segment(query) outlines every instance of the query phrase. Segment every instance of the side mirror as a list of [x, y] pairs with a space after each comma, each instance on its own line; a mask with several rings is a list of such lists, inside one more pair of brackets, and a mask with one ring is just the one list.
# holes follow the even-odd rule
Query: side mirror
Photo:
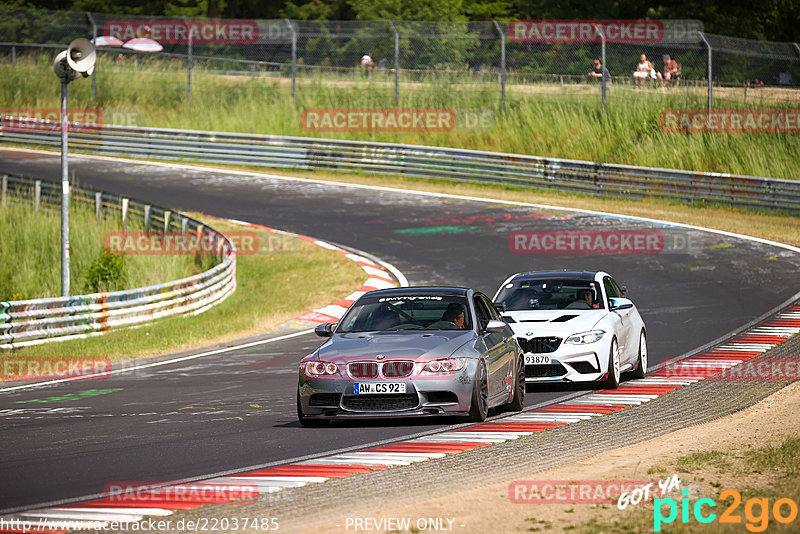
[[324, 323], [316, 326], [314, 331], [317, 336], [324, 337], [331, 337], [334, 328], [336, 323]]
[[623, 295], [627, 292], [627, 287], [626, 285], [622, 285], [620, 288]]
[[610, 311], [623, 310], [633, 308], [633, 302], [629, 299], [621, 297], [612, 297], [609, 299], [610, 303]]
[[505, 302], [497, 303], [496, 301], [494, 304], [497, 309], [502, 313], [503, 312], [505, 312], [506, 308]]
[[490, 320], [487, 324], [485, 330], [490, 333], [502, 333], [509, 327], [505, 322], [498, 320]]

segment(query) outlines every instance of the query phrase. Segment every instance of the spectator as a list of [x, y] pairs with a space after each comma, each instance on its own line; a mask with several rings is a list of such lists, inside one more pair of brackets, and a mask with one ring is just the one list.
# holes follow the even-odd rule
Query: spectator
[[641, 54], [636, 70], [633, 74], [636, 87], [637, 88], [641, 87], [643, 81], [649, 78], [656, 79], [657, 76], [652, 64], [647, 58], [645, 54]]
[[607, 68], [603, 67], [599, 59], [595, 59], [593, 66], [587, 76], [588, 76], [590, 80], [598, 80], [604, 76], [607, 82], [611, 81], [610, 80], [610, 74]]
[[665, 86], [673, 82], [677, 83], [680, 76], [680, 69], [678, 63], [667, 54], [662, 57], [664, 63], [663, 76], [659, 76], [662, 81], [662, 86]]
[[371, 74], [374, 64], [371, 53], [368, 53], [361, 57], [360, 63], [367, 77], [370, 78]]

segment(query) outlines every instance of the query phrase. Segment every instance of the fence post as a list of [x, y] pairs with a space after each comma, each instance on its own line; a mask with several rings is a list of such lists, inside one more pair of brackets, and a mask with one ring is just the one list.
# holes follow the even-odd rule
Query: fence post
[[291, 48], [292, 60], [291, 69], [292, 85], [292, 89], [291, 93], [293, 102], [294, 102], [296, 89], [296, 53], [297, 35], [293, 25], [289, 19], [285, 19], [287, 24], [288, 25], [292, 35], [292, 44]]
[[505, 111], [505, 103], [506, 97], [505, 93], [506, 79], [506, 55], [505, 34], [497, 21], [493, 21], [494, 24], [500, 36], [501, 46], [501, 109]]
[[145, 232], [148, 232], [150, 227], [151, 211], [151, 204], [150, 206], [149, 204], [144, 206], [144, 228]]
[[164, 213], [164, 231], [166, 234], [169, 230], [171, 220], [171, 214], [172, 212], [168, 210], [167, 209]]
[[388, 20], [394, 34], [394, 60], [395, 68], [394, 66], [395, 76], [395, 102], [398, 103], [399, 101], [399, 34], [397, 30], [395, 25], [392, 20]]
[[123, 230], [127, 229], [126, 228], [127, 216], [129, 204], [129, 198], [121, 198], [121, 219]]
[[[97, 26], [90, 12], [85, 12], [92, 26], [92, 31], [93, 35], [92, 44], [96, 43], [97, 35]], [[95, 101], [96, 97], [96, 71], [97, 73], [96, 62], [92, 74], [92, 101]]]
[[102, 200], [102, 192], [95, 192], [95, 209], [96, 219], [98, 222], [101, 220]]
[[5, 206], [7, 201], [7, 189], [8, 175], [3, 174], [0, 180], [0, 205]]
[[793, 45], [799, 56], [800, 56], [800, 45], [798, 43], [794, 42]]
[[705, 36], [703, 32], [698, 31], [699, 36], [704, 43], [707, 48], [708, 53], [707, 66], [708, 73], [707, 71], [708, 99], [708, 103], [707, 105], [709, 118], [709, 122], [712, 111], [712, 49], [711, 45]]
[[599, 25], [595, 24], [595, 28], [601, 38], [601, 106], [603, 111], [605, 111], [606, 103], [607, 78], [606, 75], [606, 39], [604, 34]]
[[16, 53], [16, 45], [12, 45], [12, 66], [15, 65]]
[[181, 231], [184, 235], [187, 232], [188, 226], [189, 221], [187, 217], [183, 216], [181, 218]]
[[187, 17], [183, 17], [184, 22], [187, 28], [188, 38], [187, 61], [187, 104], [191, 106], [191, 80], [193, 64], [192, 51], [192, 29]]
[[34, 211], [39, 211], [41, 199], [41, 180], [35, 180], [34, 185]]

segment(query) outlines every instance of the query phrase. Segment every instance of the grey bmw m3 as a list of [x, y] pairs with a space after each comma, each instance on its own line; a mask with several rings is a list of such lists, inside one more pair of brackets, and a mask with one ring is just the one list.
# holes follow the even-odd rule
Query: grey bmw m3
[[339, 322], [319, 325], [315, 332], [328, 340], [300, 362], [297, 396], [298, 421], [308, 426], [335, 419], [345, 419], [426, 416], [459, 416], [474, 421], [484, 421], [489, 409], [496, 408], [518, 411], [524, 407], [525, 381], [524, 357], [510, 327], [500, 319], [499, 313], [489, 298], [473, 289], [450, 287], [408, 287], [373, 291], [364, 294], [351, 306]]

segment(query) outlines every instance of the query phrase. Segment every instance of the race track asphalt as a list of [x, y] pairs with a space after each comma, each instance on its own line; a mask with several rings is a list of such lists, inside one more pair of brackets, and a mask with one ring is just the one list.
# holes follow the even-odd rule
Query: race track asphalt
[[[220, 170], [158, 166], [141, 163], [74, 157], [69, 165], [81, 185], [105, 190], [168, 207], [249, 221], [363, 250], [395, 265], [412, 283], [472, 286], [491, 295], [508, 275], [523, 270], [564, 269], [606, 270], [625, 286], [646, 321], [652, 364], [680, 355], [734, 330], [778, 305], [798, 291], [799, 254], [772, 246], [707, 232], [616, 217], [286, 179], [234, 174]], [[0, 447], [0, 512], [100, 493], [106, 483], [124, 481], [168, 481], [269, 464], [434, 430], [443, 426], [440, 421], [407, 421], [337, 425], [322, 429], [302, 429], [295, 419], [296, 362], [321, 342], [311, 334], [218, 355], [116, 375], [101, 381], [85, 381], [0, 393], [0, 428], [5, 439]], [[663, 247], [643, 253], [607, 255], [513, 253], [509, 236], [514, 231], [562, 232], [657, 231]], [[0, 150], [0, 172], [53, 180], [59, 177], [59, 155]], [[551, 401], [566, 392], [553, 388], [528, 393], [527, 405]]]

